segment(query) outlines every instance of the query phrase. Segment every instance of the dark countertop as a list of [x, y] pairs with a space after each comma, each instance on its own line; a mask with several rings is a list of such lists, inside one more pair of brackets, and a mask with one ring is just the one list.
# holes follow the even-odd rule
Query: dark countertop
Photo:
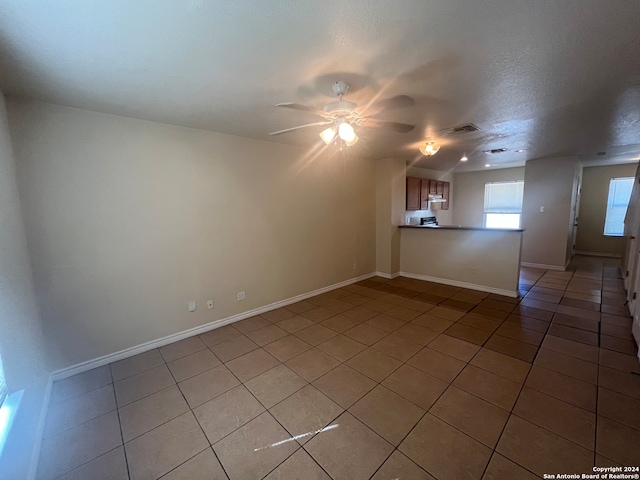
[[429, 229], [452, 230], [462, 230], [485, 231], [514, 232], [524, 232], [524, 229], [493, 228], [475, 227], [464, 226], [448, 225], [399, 225], [399, 228], [408, 228]]

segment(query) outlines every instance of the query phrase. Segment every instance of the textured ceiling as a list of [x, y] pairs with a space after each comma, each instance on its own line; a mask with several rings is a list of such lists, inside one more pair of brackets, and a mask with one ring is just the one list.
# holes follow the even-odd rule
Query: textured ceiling
[[[211, 1], [201, 0], [3, 0], [0, 4], [0, 87], [4, 93], [75, 107], [315, 148], [321, 126], [270, 138], [268, 132], [319, 120], [311, 113], [273, 107], [278, 102], [298, 102], [318, 108], [334, 100], [330, 85], [339, 78], [352, 84], [346, 99], [364, 105], [376, 98], [405, 94], [415, 98], [416, 105], [387, 112], [383, 119], [416, 124], [415, 130], [404, 134], [359, 127], [360, 140], [350, 151], [370, 158], [400, 157], [424, 167], [442, 170], [482, 168], [488, 162], [495, 166], [512, 166], [533, 158], [578, 155], [586, 165], [602, 159], [609, 162], [638, 161], [640, 150], [640, 0], [435, 0], [395, 1], [351, 0], [314, 2], [298, 0]], [[445, 135], [441, 129], [470, 122], [481, 128], [480, 132], [459, 136]], [[441, 152], [429, 159], [420, 155], [416, 148], [428, 138], [442, 144]], [[480, 152], [494, 148], [508, 148], [506, 153], [491, 156]], [[466, 165], [458, 162], [463, 152], [470, 158]]]

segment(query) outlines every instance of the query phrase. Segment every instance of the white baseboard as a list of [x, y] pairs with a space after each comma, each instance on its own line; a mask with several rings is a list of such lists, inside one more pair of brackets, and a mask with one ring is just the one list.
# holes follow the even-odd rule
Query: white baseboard
[[433, 282], [475, 290], [516, 298], [518, 297], [518, 292], [481, 285], [473, 284], [465, 282], [418, 274], [404, 272], [400, 272], [400, 276], [410, 278]]
[[382, 272], [377, 271], [376, 273], [375, 271], [375, 276], [379, 276], [383, 278], [389, 279], [393, 279], [398, 277], [400, 276], [400, 272], [392, 273], [394, 274], [389, 274]]
[[45, 389], [43, 401], [38, 422], [34, 444], [27, 476], [27, 480], [35, 480], [38, 472], [39, 462], [41, 449], [49, 406], [52, 389], [53, 380], [53, 376], [49, 375]]
[[377, 275], [377, 273], [370, 273], [309, 292], [292, 297], [261, 307], [221, 319], [142, 344], [115, 352], [62, 369], [55, 371], [51, 374], [53, 380], [59, 380], [133, 356], [190, 337], [269, 311], [286, 306], [317, 295], [331, 291]]
[[575, 251], [576, 256], [577, 255], [592, 256], [598, 257], [615, 258], [621, 258], [621, 254], [611, 253], [595, 252], [579, 251]]
[[520, 265], [524, 267], [536, 268], [543, 269], [561, 271], [565, 271], [567, 266], [541, 264], [525, 262], [521, 262]]

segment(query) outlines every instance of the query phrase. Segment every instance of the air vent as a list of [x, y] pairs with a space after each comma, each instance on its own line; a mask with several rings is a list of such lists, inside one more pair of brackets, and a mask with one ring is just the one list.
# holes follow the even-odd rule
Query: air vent
[[476, 125], [470, 123], [468, 124], [446, 128], [441, 131], [449, 135], [457, 135], [469, 133], [476, 132], [480, 130]]
[[494, 154], [507, 152], [509, 150], [505, 148], [498, 148], [496, 149], [484, 150], [483, 153], [490, 154]]

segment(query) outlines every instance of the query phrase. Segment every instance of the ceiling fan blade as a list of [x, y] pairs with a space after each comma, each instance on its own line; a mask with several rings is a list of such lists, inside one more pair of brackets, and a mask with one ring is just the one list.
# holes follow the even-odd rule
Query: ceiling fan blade
[[407, 95], [400, 95], [372, 102], [367, 109], [367, 113], [378, 112], [380, 111], [398, 108], [409, 107], [415, 105], [415, 100]]
[[309, 127], [325, 125], [331, 124], [334, 122], [332, 121], [324, 121], [322, 122], [316, 122], [309, 124], [302, 125], [285, 129], [273, 132], [270, 132], [269, 135], [277, 135], [300, 129]]
[[380, 128], [393, 131], [402, 133], [406, 133], [412, 131], [416, 126], [408, 124], [395, 122], [390, 122], [367, 118], [362, 121], [362, 126], [367, 127]]
[[275, 106], [288, 108], [307, 112], [312, 113], [316, 115], [323, 116], [323, 117], [327, 115], [327, 112], [310, 107], [305, 105], [288, 102], [289, 103], [280, 103]]

